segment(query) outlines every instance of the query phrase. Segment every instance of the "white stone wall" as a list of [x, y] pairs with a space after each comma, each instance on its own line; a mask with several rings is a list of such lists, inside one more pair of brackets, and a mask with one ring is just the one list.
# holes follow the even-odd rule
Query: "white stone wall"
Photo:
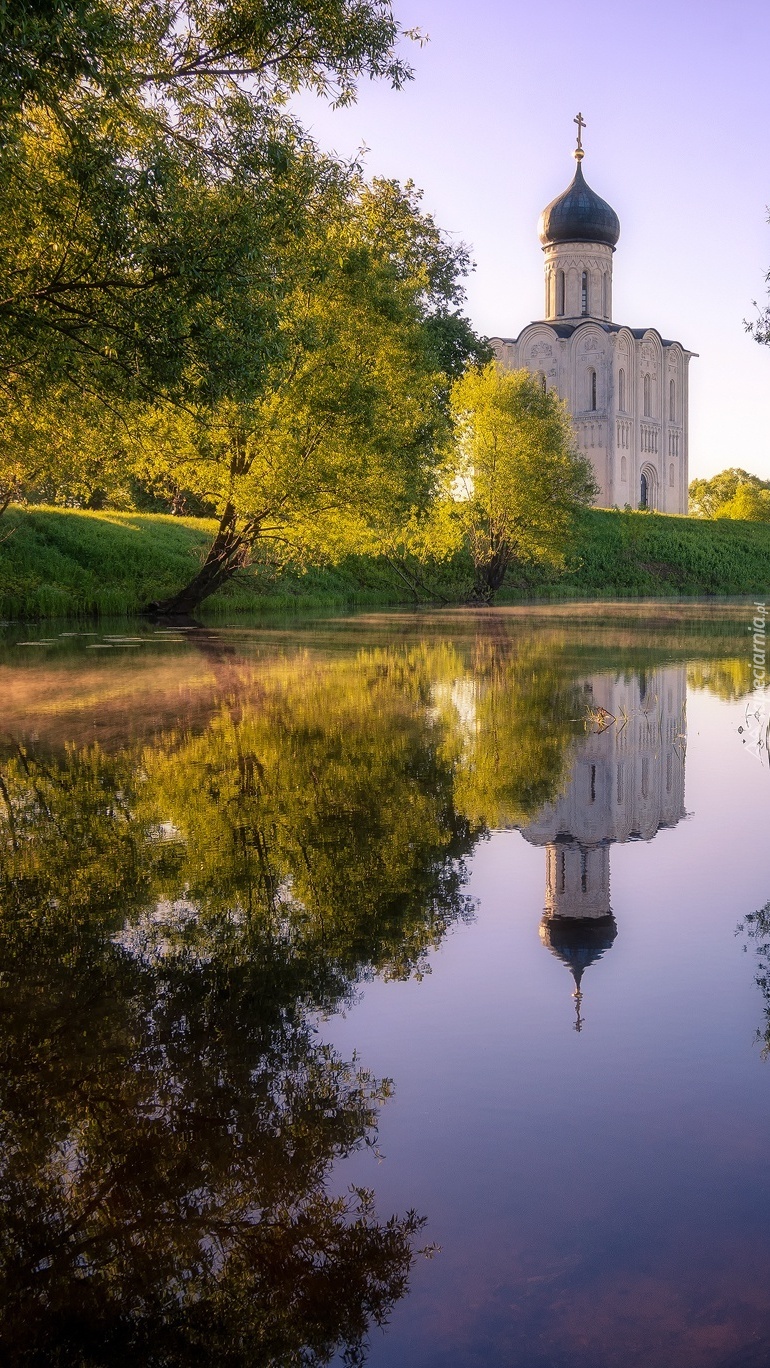
[[640, 507], [642, 471], [647, 475], [651, 506], [666, 513], [687, 513], [688, 474], [688, 366], [691, 355], [677, 343], [664, 344], [654, 328], [637, 337], [627, 328], [609, 330], [591, 318], [578, 324], [569, 337], [561, 337], [549, 321], [530, 324], [517, 339], [491, 339], [499, 363], [510, 369], [525, 368], [537, 375], [565, 401], [572, 417], [577, 448], [591, 459], [599, 488], [596, 504], [603, 507]]
[[651, 840], [662, 826], [671, 827], [684, 817], [684, 741], [686, 726], [686, 672], [684, 666], [671, 666], [629, 677], [594, 675], [583, 684], [586, 703], [596, 709], [602, 707], [617, 720], [604, 730], [590, 733], [577, 746], [567, 784], [561, 797], [520, 830], [530, 844], [546, 847], [545, 913], [549, 916], [588, 917], [605, 916], [610, 912], [610, 845], [638, 839]]

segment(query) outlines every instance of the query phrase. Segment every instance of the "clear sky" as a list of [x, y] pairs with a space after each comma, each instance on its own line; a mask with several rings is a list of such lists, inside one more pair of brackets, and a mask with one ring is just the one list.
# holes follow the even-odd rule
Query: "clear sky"
[[620, 214], [621, 236], [614, 260], [614, 320], [634, 327], [651, 326], [700, 355], [691, 362], [691, 478], [737, 464], [770, 479], [770, 347], [759, 347], [744, 331], [743, 320], [754, 316], [752, 300], [767, 300], [766, 272], [770, 269], [770, 100], [767, 71], [770, 48], [770, 4], [763, 0], [648, 0], [647, 4], [601, 0], [582, 5], [573, 0], [394, 0], [401, 24], [420, 27], [431, 39], [423, 48], [406, 45], [417, 78], [402, 92], [367, 83], [352, 109], [333, 111], [307, 95], [297, 101], [297, 111], [322, 145], [348, 157], [365, 144], [367, 174], [414, 180], [424, 191], [424, 204], [444, 228], [470, 244], [477, 269], [468, 283], [468, 312], [477, 329], [488, 335], [516, 335], [526, 323], [543, 315], [543, 269], [536, 227], [541, 208], [568, 185], [573, 175], [574, 115], [581, 109], [586, 121], [584, 173], [589, 184]]

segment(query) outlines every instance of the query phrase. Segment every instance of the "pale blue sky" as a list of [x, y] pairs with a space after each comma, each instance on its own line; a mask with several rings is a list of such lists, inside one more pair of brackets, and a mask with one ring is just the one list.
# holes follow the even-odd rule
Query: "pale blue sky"
[[367, 173], [414, 180], [425, 192], [424, 203], [442, 226], [470, 244], [477, 268], [468, 285], [468, 312], [479, 331], [510, 336], [543, 313], [542, 256], [535, 229], [541, 208], [566, 187], [573, 173], [574, 116], [580, 108], [586, 120], [584, 172], [589, 183], [619, 214], [622, 232], [614, 263], [614, 319], [632, 326], [653, 326], [700, 355], [691, 364], [691, 477], [739, 464], [770, 479], [770, 348], [757, 346], [745, 333], [742, 320], [753, 315], [752, 300], [766, 300], [765, 272], [770, 268], [770, 160], [768, 70], [770, 7], [764, 0], [725, 3], [651, 0], [647, 3], [551, 0], [548, 5], [496, 0], [395, 0], [396, 14], [405, 26], [419, 26], [431, 39], [422, 49], [408, 45], [417, 78], [400, 94], [380, 85], [364, 85], [355, 108], [333, 111], [308, 96], [297, 101], [298, 112], [322, 145], [348, 157], [365, 143]]

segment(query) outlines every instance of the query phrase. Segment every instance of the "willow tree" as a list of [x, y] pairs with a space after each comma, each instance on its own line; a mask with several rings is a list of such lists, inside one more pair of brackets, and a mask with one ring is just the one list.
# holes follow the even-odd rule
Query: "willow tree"
[[507, 371], [492, 361], [485, 368], [471, 368], [452, 388], [452, 409], [456, 426], [456, 441], [446, 478], [455, 520], [467, 540], [475, 568], [474, 599], [489, 603], [501, 585], [512, 564], [542, 563], [558, 569], [565, 565], [575, 513], [595, 497], [596, 486], [590, 462], [576, 453], [568, 410], [553, 390], [544, 390], [538, 380], [525, 370]]
[[450, 427], [448, 397], [451, 380], [481, 345], [458, 310], [468, 261], [465, 247], [448, 242], [421, 205], [415, 188], [388, 181], [358, 182], [349, 187], [325, 187], [314, 212], [314, 225], [281, 260], [282, 277], [293, 285], [280, 307], [273, 362], [266, 370], [260, 392], [250, 398], [234, 386], [230, 395], [183, 410], [157, 406], [144, 419], [135, 469], [145, 483], [162, 491], [181, 485], [217, 513], [219, 528], [200, 570], [171, 598], [152, 607], [167, 613], [190, 613], [267, 545], [274, 556], [370, 549], [407, 513], [428, 503], [435, 489], [438, 464]]
[[[12, 492], [37, 471], [46, 440], [19, 442], [19, 408], [33, 412], [55, 389], [80, 416], [82, 395], [94, 397], [111, 410], [160, 398], [182, 403], [259, 393], [279, 344], [278, 305], [294, 281], [279, 268], [281, 254], [303, 237], [320, 185], [350, 174], [336, 159], [322, 156], [286, 107], [291, 94], [305, 85], [338, 102], [353, 100], [360, 77], [377, 77], [399, 88], [412, 74], [397, 49], [403, 34], [387, 0], [242, 0], [236, 5], [214, 0], [45, 0], [19, 0], [0, 9], [0, 181], [4, 218], [0, 244], [0, 443], [18, 454], [5, 487]], [[52, 433], [68, 421], [62, 404], [48, 413]]]

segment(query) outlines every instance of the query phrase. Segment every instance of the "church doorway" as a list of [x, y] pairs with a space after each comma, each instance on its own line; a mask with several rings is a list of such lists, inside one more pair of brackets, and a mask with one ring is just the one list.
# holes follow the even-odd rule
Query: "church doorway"
[[656, 496], [657, 484], [656, 473], [652, 467], [647, 466], [642, 469], [640, 480], [640, 492], [639, 507], [642, 509], [655, 509], [657, 505], [657, 500]]

